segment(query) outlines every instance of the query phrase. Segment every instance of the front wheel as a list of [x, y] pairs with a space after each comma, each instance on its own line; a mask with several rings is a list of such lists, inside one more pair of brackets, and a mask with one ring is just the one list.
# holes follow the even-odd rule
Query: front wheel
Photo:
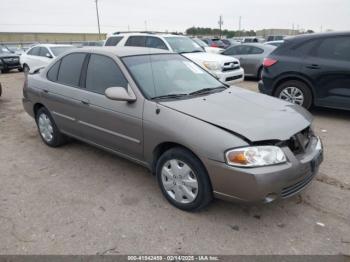
[[312, 94], [310, 88], [304, 83], [300, 81], [294, 80], [290, 80], [292, 81], [287, 81], [278, 86], [275, 93], [275, 97], [277, 97], [283, 100], [302, 106], [307, 109], [309, 109], [312, 105]]
[[160, 158], [157, 164], [156, 173], [158, 182], [164, 196], [171, 204], [180, 209], [187, 211], [197, 211], [208, 205], [212, 199], [212, 190], [208, 175], [203, 165], [200, 161], [194, 154], [187, 150], [179, 147], [175, 147], [165, 152]]
[[64, 144], [67, 140], [66, 136], [61, 133], [60, 132], [57, 127], [54, 121], [49, 112], [46, 108], [42, 107], [43, 108], [40, 108], [36, 114], [36, 121], [39, 133], [44, 143], [51, 147], [58, 147]]
[[26, 64], [24, 64], [23, 67], [23, 72], [26, 73], [24, 74], [29, 73], [30, 69], [28, 65]]

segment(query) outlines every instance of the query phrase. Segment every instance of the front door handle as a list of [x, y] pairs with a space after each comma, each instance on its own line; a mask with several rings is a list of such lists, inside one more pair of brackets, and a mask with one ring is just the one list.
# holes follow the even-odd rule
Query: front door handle
[[81, 103], [85, 105], [89, 105], [90, 103], [88, 99], [83, 99], [82, 98]]
[[322, 68], [318, 65], [316, 64], [313, 64], [305, 66], [310, 69], [318, 69]]

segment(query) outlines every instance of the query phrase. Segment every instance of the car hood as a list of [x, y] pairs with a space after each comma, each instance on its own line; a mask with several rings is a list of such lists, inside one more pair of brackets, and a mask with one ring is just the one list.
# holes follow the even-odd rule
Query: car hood
[[203, 52], [196, 52], [194, 53], [184, 53], [183, 55], [190, 59], [190, 60], [201, 63], [209, 61], [218, 62], [221, 64], [223, 64], [229, 62], [237, 62], [239, 61], [235, 58], [229, 56], [225, 56], [220, 54], [211, 53]]
[[221, 92], [189, 99], [170, 101], [162, 101], [160, 104], [177, 111], [183, 113], [242, 136], [251, 142], [274, 140], [284, 141], [289, 139], [294, 135], [311, 125], [312, 119], [312, 115], [302, 107], [272, 97], [249, 91], [236, 87], [231, 87]]

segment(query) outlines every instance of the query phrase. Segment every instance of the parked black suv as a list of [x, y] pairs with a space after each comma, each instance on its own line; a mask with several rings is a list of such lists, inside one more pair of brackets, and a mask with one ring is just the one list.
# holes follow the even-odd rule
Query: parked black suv
[[20, 66], [19, 56], [10, 51], [6, 46], [2, 45], [0, 45], [0, 68], [1, 72], [5, 73], [12, 69], [17, 69], [20, 71], [22, 71], [21, 64]]
[[350, 110], [350, 32], [334, 32], [328, 33], [303, 35], [285, 39], [285, 42], [265, 59], [262, 81], [259, 82], [259, 88], [260, 92], [280, 98], [303, 106], [308, 109], [313, 105], [317, 106], [335, 108], [346, 109]]

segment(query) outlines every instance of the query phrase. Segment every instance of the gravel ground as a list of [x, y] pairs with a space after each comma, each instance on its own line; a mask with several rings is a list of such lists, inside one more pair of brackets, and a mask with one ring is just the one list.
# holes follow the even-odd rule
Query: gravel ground
[[[185, 213], [170, 206], [162, 196], [155, 180], [146, 169], [128, 161], [79, 142], [73, 142], [58, 149], [49, 148], [41, 142], [33, 120], [24, 112], [21, 104], [23, 77], [21, 73], [0, 74], [0, 81], [3, 85], [3, 95], [0, 99], [0, 254], [204, 254], [350, 254], [350, 116], [350, 112], [322, 109], [312, 110], [315, 117], [314, 129], [322, 137], [325, 147], [325, 159], [319, 174], [309, 188], [300, 195], [293, 198], [268, 205], [255, 206], [239, 205], [216, 200], [205, 210], [199, 213]], [[257, 81], [247, 81], [238, 85], [253, 90], [257, 90]]]

